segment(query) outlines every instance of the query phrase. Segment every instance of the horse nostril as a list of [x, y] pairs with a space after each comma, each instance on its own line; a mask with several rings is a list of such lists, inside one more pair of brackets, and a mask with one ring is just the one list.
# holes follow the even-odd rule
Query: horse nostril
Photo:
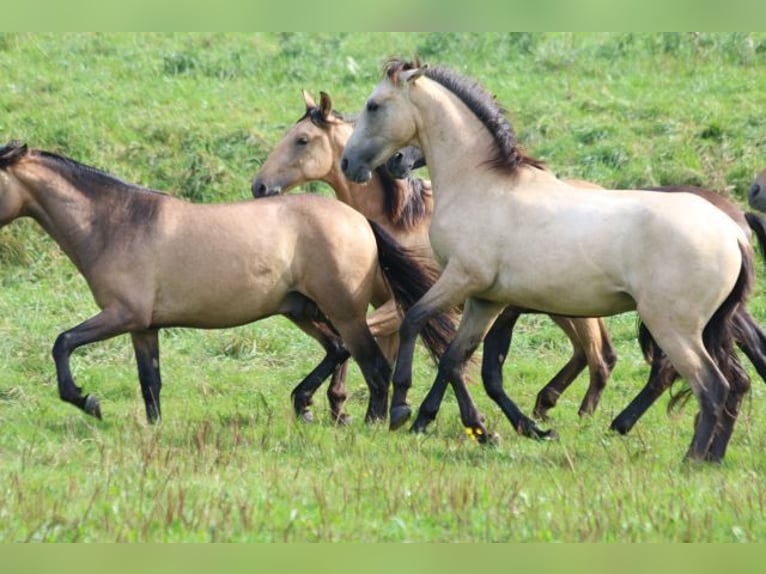
[[341, 168], [344, 173], [347, 171], [349, 162], [348, 163], [348, 159], [344, 157], [341, 161]]
[[749, 191], [749, 197], [752, 198], [756, 197], [760, 192], [761, 188], [760, 184], [756, 182], [757, 183], [753, 183]]
[[267, 187], [266, 184], [256, 179], [252, 184], [251, 189], [253, 196], [257, 198], [265, 195], [267, 191]]

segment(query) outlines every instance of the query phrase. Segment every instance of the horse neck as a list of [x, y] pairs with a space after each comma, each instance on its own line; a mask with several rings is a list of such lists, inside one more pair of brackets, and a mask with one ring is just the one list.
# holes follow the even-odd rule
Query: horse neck
[[445, 201], [453, 189], [459, 194], [461, 181], [474, 179], [475, 171], [489, 159], [487, 155], [493, 148], [492, 136], [484, 125], [464, 103], [448, 90], [433, 80], [427, 80], [411, 91], [411, 101], [416, 109], [416, 123], [419, 142], [425, 156], [434, 190], [434, 205]]
[[93, 206], [90, 199], [63, 178], [52, 172], [43, 177], [36, 175], [27, 178], [26, 182], [30, 200], [26, 211], [29, 216], [36, 221], [60, 247], [78, 269], [84, 274], [89, 259], [82, 246], [96, 243], [91, 241], [93, 223], [95, 219]]
[[368, 218], [386, 227], [384, 201], [384, 190], [383, 185], [378, 175], [374, 174], [372, 180], [366, 184], [358, 184], [347, 179], [340, 168], [340, 161], [344, 147], [350, 136], [353, 128], [352, 124], [345, 124], [334, 128], [331, 134], [331, 144], [334, 156], [330, 172], [322, 180], [332, 187], [338, 200], [348, 205]]

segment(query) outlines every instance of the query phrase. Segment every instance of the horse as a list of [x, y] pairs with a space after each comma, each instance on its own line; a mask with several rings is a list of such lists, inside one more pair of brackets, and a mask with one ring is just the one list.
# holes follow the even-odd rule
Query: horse
[[[631, 402], [612, 421], [609, 428], [623, 435], [627, 434], [646, 411], [671, 385], [679, 377], [662, 352], [645, 358], [651, 363], [650, 376], [645, 386]], [[643, 187], [645, 191], [671, 193], [691, 193], [706, 200], [729, 216], [743, 231], [749, 239], [754, 234], [761, 248], [762, 254], [766, 260], [766, 222], [759, 216], [751, 212], [744, 212], [737, 204], [715, 191], [690, 185]], [[749, 359], [762, 379], [766, 381], [766, 334], [753, 318], [745, 306], [738, 306], [734, 314], [736, 343]], [[502, 365], [508, 353], [514, 322], [504, 317], [505, 311], [496, 321], [484, 341], [485, 351], [484, 360], [485, 376], [498, 377], [502, 380]], [[426, 165], [425, 156], [418, 146], [407, 146], [394, 154], [386, 163], [386, 170], [396, 178], [410, 177], [411, 172]], [[567, 183], [581, 189], [603, 189], [603, 187], [587, 180], [567, 179]], [[486, 352], [488, 344], [496, 348], [494, 355]], [[495, 361], [495, 369], [491, 366]]]
[[[424, 152], [433, 182], [434, 210], [429, 231], [430, 243], [444, 271], [432, 288], [405, 315], [400, 331], [400, 345], [394, 372], [390, 418], [409, 415], [406, 394], [411, 385], [414, 339], [424, 320], [439, 310], [464, 302], [464, 310], [456, 337], [440, 360], [437, 376], [453, 384], [466, 432], [484, 442], [488, 433], [464, 383], [462, 368], [498, 315], [509, 303], [533, 311], [575, 316], [606, 316], [636, 310], [640, 319], [639, 340], [645, 352], [664, 352], [697, 398], [699, 410], [685, 460], [722, 462], [749, 381], [733, 350], [731, 316], [751, 290], [753, 278], [752, 250], [742, 230], [720, 210], [693, 194], [664, 194], [633, 190], [578, 190], [557, 178], [520, 147], [502, 106], [479, 84], [443, 67], [427, 67], [397, 59], [387, 62], [384, 76], [369, 96], [343, 152], [340, 168], [354, 182], [369, 181], [373, 169], [406, 145], [417, 144]], [[432, 408], [433, 396], [430, 390], [420, 410]]]
[[[213, 204], [196, 204], [127, 182], [62, 155], [30, 148], [16, 140], [0, 147], [0, 228], [19, 217], [32, 217], [54, 239], [86, 280], [101, 312], [57, 336], [52, 352], [61, 399], [100, 419], [101, 409], [98, 399], [75, 385], [70, 369], [70, 356], [76, 348], [126, 333], [131, 336], [147, 418], [152, 424], [161, 418], [160, 393], [159, 330], [166, 327], [217, 328], [235, 327], [277, 314], [284, 315], [322, 346], [326, 355], [292, 392], [297, 415], [306, 407], [305, 400], [350, 354], [358, 363], [370, 392], [365, 420], [371, 422], [386, 419], [391, 367], [369, 330], [364, 317], [380, 276], [395, 273], [394, 291], [412, 287], [411, 299], [419, 297], [434, 280], [378, 227], [351, 208], [326, 197], [296, 196]], [[328, 395], [334, 420], [343, 421], [345, 395]]]
[[[399, 150], [399, 166], [390, 165], [397, 172], [393, 178], [383, 165], [375, 170], [369, 183], [360, 185], [348, 180], [339, 169], [341, 154], [353, 128], [354, 120], [333, 109], [331, 96], [321, 91], [319, 104], [304, 90], [305, 112], [284, 135], [265, 160], [251, 186], [254, 197], [259, 198], [287, 192], [306, 182], [320, 180], [331, 186], [337, 198], [379, 224], [416, 257], [435, 270], [440, 269], [433, 256], [428, 237], [428, 227], [433, 209], [433, 200], [429, 181], [409, 176], [411, 170], [417, 168], [423, 154], [417, 156], [413, 150]], [[589, 386], [578, 411], [582, 415], [594, 413], [615, 361], [616, 356], [603, 323], [597, 319], [550, 316], [561, 327], [572, 343], [573, 355], [566, 364], [538, 394], [534, 412], [535, 416], [546, 420], [548, 410], [555, 406], [558, 398], [584, 368], [589, 366], [590, 376]], [[378, 309], [369, 319], [374, 334], [387, 333], [381, 326], [398, 331], [401, 319], [392, 300]], [[514, 427], [524, 436], [539, 438], [550, 436], [550, 431], [543, 430], [514, 406], [511, 412]], [[510, 307], [503, 312], [502, 322], [508, 329], [504, 358], [510, 341], [510, 331], [522, 313], [522, 309]], [[492, 364], [488, 377], [495, 373], [497, 362], [489, 359], [487, 353], [483, 369]], [[405, 173], [401, 168], [406, 162], [409, 168]], [[391, 420], [392, 429], [399, 421]]]
[[750, 187], [748, 193], [748, 202], [751, 207], [761, 212], [766, 212], [766, 170], [762, 170], [756, 177]]

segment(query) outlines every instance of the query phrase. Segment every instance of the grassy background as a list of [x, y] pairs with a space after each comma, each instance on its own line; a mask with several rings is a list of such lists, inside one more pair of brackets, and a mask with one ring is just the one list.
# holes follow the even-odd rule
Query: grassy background
[[[664, 398], [626, 439], [608, 434], [607, 426], [643, 383], [647, 372], [635, 344], [635, 316], [608, 319], [620, 360], [598, 413], [585, 421], [575, 415], [586, 381], [581, 377], [552, 413], [560, 441], [540, 444], [518, 438], [478, 386], [473, 394], [491, 424], [504, 437], [498, 448], [480, 449], [464, 437], [450, 393], [429, 435], [416, 437], [362, 424], [367, 390], [356, 368], [351, 369], [349, 412], [356, 417], [350, 428], [333, 428], [325, 415], [312, 426], [293, 421], [288, 392], [321, 356], [316, 344], [279, 318], [228, 331], [167, 330], [162, 333], [164, 421], [156, 429], [146, 426], [129, 340], [126, 336], [77, 351], [72, 364], [77, 383], [101, 397], [105, 421], [94, 421], [58, 400], [50, 349], [56, 335], [97, 311], [84, 281], [49, 238], [32, 221], [20, 220], [0, 231], [0, 541], [548, 541], [761, 541], [766, 539], [763, 383], [755, 379], [723, 468], [688, 469], [678, 463], [691, 437], [691, 410], [667, 417]], [[478, 79], [504, 102], [522, 142], [563, 176], [591, 179], [609, 187], [686, 183], [711, 186], [745, 206], [746, 189], [766, 156], [763, 82], [766, 59], [766, 34], [289, 34], [1, 34], [0, 42], [0, 140], [22, 139], [34, 147], [60, 152], [135, 182], [196, 201], [221, 201], [249, 197], [249, 183], [272, 146], [303, 111], [300, 89], [330, 92], [338, 109], [355, 112], [378, 79], [381, 63], [390, 55], [419, 56], [426, 62], [447, 65]], [[537, 391], [568, 358], [568, 343], [544, 316], [520, 321], [506, 369], [507, 386], [524, 410], [530, 411]], [[412, 400], [417, 405], [434, 375], [424, 353], [419, 353]], [[750, 307], [758, 320], [766, 321], [761, 277]], [[324, 415], [326, 403], [320, 393], [315, 410]]]

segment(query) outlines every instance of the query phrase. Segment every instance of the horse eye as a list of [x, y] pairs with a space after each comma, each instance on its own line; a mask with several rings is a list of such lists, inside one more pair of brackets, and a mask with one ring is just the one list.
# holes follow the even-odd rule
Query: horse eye
[[301, 136], [297, 138], [296, 143], [301, 146], [306, 146], [309, 142], [309, 138], [305, 136]]
[[380, 105], [373, 100], [371, 100], [367, 102], [366, 108], [368, 112], [373, 112], [377, 110], [378, 110], [379, 106]]

